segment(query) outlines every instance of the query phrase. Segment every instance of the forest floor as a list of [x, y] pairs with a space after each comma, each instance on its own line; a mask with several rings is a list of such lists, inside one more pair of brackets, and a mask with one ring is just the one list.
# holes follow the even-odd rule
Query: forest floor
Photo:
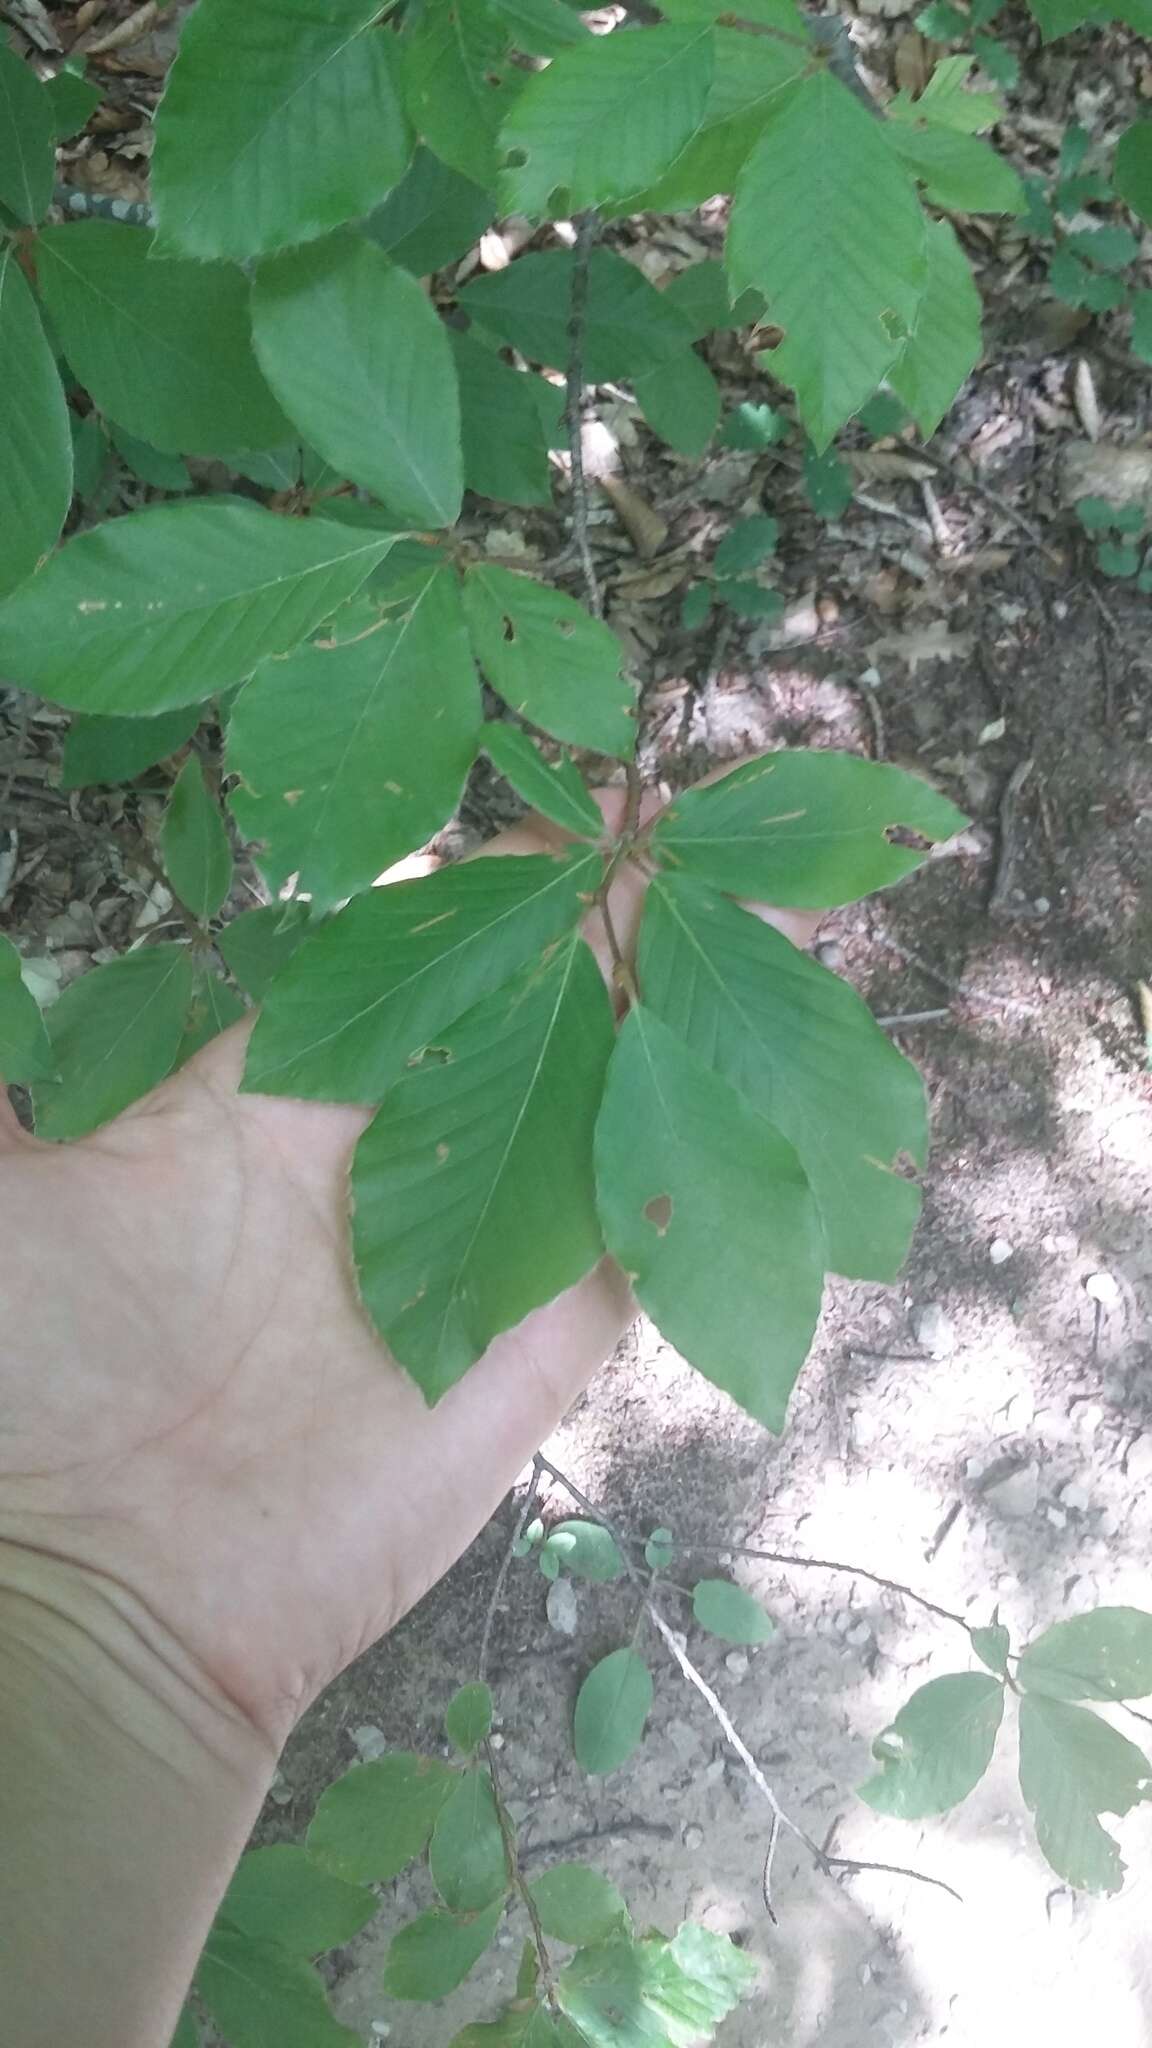
[[[970, 812], [971, 828], [900, 890], [828, 917], [816, 943], [822, 960], [851, 979], [926, 1073], [934, 1119], [923, 1222], [896, 1288], [835, 1283], [782, 1439], [768, 1438], [638, 1324], [546, 1449], [553, 1462], [629, 1531], [669, 1527], [705, 1569], [737, 1544], [846, 1560], [984, 1622], [996, 1605], [1014, 1634], [1105, 1601], [1152, 1606], [1152, 1082], [1134, 985], [1152, 973], [1152, 773], [1148, 602], [1101, 576], [1068, 508], [1088, 465], [1146, 461], [1145, 500], [1152, 508], [1152, 372], [1125, 355], [1112, 321], [1081, 320], [1042, 295], [1040, 265], [1017, 223], [963, 226], [988, 304], [988, 355], [922, 461], [911, 439], [858, 437], [854, 500], [838, 520], [817, 519], [803, 491], [796, 444], [684, 461], [650, 436], [626, 394], [599, 390], [592, 409], [617, 489], [596, 502], [593, 536], [610, 608], [643, 680], [645, 771], [673, 785], [755, 748], [843, 745], [926, 773]], [[1043, 1863], [1014, 1783], [1012, 1736], [976, 1796], [946, 1819], [913, 1825], [880, 1818], [855, 1799], [873, 1739], [915, 1684], [970, 1661], [962, 1632], [849, 1571], [730, 1562], [779, 1623], [763, 1648], [733, 1652], [693, 1627], [670, 1588], [665, 1607], [789, 1812], [841, 1854], [914, 1867], [954, 1886], [962, 1902], [905, 1876], [820, 1874], [784, 1840], [775, 1861], [775, 1927], [760, 1896], [769, 1811], [706, 1708], [651, 1639], [657, 1701], [642, 1748], [611, 1777], [587, 1778], [571, 1755], [571, 1701], [589, 1665], [632, 1633], [636, 1597], [619, 1585], [579, 1587], [568, 1633], [548, 1621], [547, 1584], [531, 1560], [513, 1565], [492, 1641], [503, 1776], [531, 1869], [554, 1851], [590, 1860], [621, 1884], [637, 1921], [669, 1928], [688, 1914], [736, 1935], [763, 1964], [761, 1992], [720, 2029], [719, 2048], [863, 2048], [870, 2042], [1006, 2048], [1024, 2035], [1054, 2048], [1145, 2048], [1152, 2035], [1152, 1820], [1144, 1807], [1118, 1827], [1130, 1873], [1118, 1899], [1074, 1897]], [[298, 1838], [324, 1785], [383, 1745], [439, 1749], [446, 1700], [474, 1670], [484, 1613], [519, 1510], [515, 1497], [420, 1609], [318, 1700], [289, 1744], [259, 1838]], [[102, 904], [119, 888], [146, 897], [151, 879], [124, 880], [118, 812], [56, 794], [60, 725], [0, 698], [18, 837], [14, 936], [58, 983], [109, 944]], [[1002, 137], [1023, 167], [1051, 174], [1062, 130], [1075, 113], [1099, 142], [1120, 130], [1152, 80], [1133, 37], [1092, 30], [1044, 53], [1018, 18], [1007, 35], [1024, 68]], [[398, 2048], [444, 2048], [464, 2020], [490, 2016], [513, 1981], [522, 1930], [507, 1933], [456, 1997], [432, 2009], [389, 2002], [378, 1982], [393, 1931], [432, 1895], [419, 1870], [382, 1889], [379, 1918], [329, 1965], [341, 2017]], [[734, 518], [765, 510], [780, 519], [781, 620], [757, 625], [718, 616], [689, 633], [678, 618], [685, 580]], [[613, 238], [656, 278], [719, 247], [720, 214], [622, 226]], [[564, 503], [555, 514], [511, 512], [477, 539], [498, 553], [547, 558], [563, 536]], [[722, 335], [708, 351], [729, 403], [779, 401], [741, 336]], [[852, 23], [873, 75], [892, 78], [917, 59], [908, 15]], [[111, 140], [89, 183], [142, 198], [144, 171]], [[479, 787], [440, 850], [456, 850], [500, 815], [499, 793]], [[667, 530], [640, 550], [618, 513], [621, 481]], [[573, 1512], [562, 1487], [544, 1484], [545, 1517]], [[168, 58], [164, 41], [148, 45], [154, 80]]]

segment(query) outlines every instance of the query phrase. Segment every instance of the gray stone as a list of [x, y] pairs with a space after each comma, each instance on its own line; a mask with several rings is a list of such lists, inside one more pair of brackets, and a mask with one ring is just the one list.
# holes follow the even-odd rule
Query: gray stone
[[1035, 1513], [1038, 1501], [1039, 1475], [1035, 1465], [1026, 1465], [989, 1488], [985, 1496], [997, 1512], [1010, 1519], [1024, 1519]]

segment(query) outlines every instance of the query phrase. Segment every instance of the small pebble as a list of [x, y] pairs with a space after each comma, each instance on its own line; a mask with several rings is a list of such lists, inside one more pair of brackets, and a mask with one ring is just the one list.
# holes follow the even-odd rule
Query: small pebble
[[1075, 1425], [1079, 1433], [1092, 1436], [1099, 1428], [1104, 1420], [1104, 1409], [1099, 1403], [1087, 1402], [1079, 1404], [1075, 1411]]
[[1000, 1266], [1006, 1263], [1013, 1255], [1014, 1247], [1006, 1238], [996, 1237], [989, 1246], [989, 1260], [995, 1266]]
[[957, 1337], [953, 1323], [939, 1304], [928, 1304], [917, 1311], [914, 1317], [914, 1330], [918, 1342], [933, 1358], [942, 1359], [949, 1357], [956, 1351]]
[[505, 1747], [505, 1738], [503, 1733], [495, 1732], [490, 1735], [489, 1739], [490, 1745], [493, 1750], [500, 1751]]
[[388, 1747], [387, 1739], [381, 1729], [374, 1725], [366, 1724], [351, 1730], [351, 1740], [361, 1760], [366, 1762], [377, 1760], [384, 1755]]
[[732, 1676], [741, 1679], [747, 1674], [749, 1667], [749, 1659], [747, 1653], [742, 1650], [733, 1650], [727, 1654], [724, 1661], [726, 1668]]
[[375, 2041], [385, 2040], [390, 2037], [392, 2029], [390, 2022], [380, 2019], [370, 2022], [370, 2031]]
[[1045, 1511], [1047, 1521], [1055, 1528], [1062, 1530], [1067, 1527], [1068, 1517], [1065, 1511], [1059, 1507], [1049, 1504]]
[[1118, 1283], [1112, 1274], [1104, 1271], [1098, 1271], [1087, 1276], [1083, 1283], [1085, 1291], [1091, 1299], [1105, 1306], [1115, 1305], [1119, 1301], [1121, 1291]]
[[832, 971], [840, 971], [845, 965], [844, 949], [838, 940], [830, 939], [818, 943], [814, 949], [817, 960], [825, 967]]
[[1047, 915], [1051, 908], [1050, 899], [1044, 896], [1038, 896], [1034, 901], [1034, 908], [1036, 913], [1041, 916]]
[[1129, 1447], [1124, 1464], [1126, 1478], [1130, 1481], [1134, 1480], [1138, 1482], [1152, 1480], [1152, 1434], [1144, 1433]]
[[696, 1824], [690, 1824], [683, 1829], [682, 1840], [685, 1847], [692, 1851], [700, 1849], [703, 1845], [705, 1838], [703, 1828]]
[[576, 1632], [579, 1616], [578, 1598], [573, 1582], [569, 1579], [561, 1577], [551, 1584], [546, 1601], [546, 1613], [549, 1626], [556, 1632], [571, 1636]]
[[1011, 1474], [987, 1490], [987, 1499], [1001, 1513], [1010, 1519], [1025, 1519], [1035, 1512], [1038, 1500], [1039, 1476], [1036, 1466], [1028, 1465]]
[[863, 1648], [871, 1642], [872, 1632], [870, 1625], [864, 1620], [848, 1631], [847, 1638], [848, 1643], [858, 1648]]
[[1059, 1498], [1064, 1508], [1080, 1513], [1087, 1513], [1091, 1505], [1090, 1497], [1086, 1490], [1076, 1482], [1068, 1482], [1060, 1489]]

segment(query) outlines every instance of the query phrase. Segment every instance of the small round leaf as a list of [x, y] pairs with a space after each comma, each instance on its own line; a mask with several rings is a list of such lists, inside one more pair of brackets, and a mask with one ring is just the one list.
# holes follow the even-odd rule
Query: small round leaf
[[450, 1740], [459, 1751], [468, 1754], [485, 1740], [491, 1728], [493, 1716], [493, 1703], [490, 1689], [483, 1682], [474, 1682], [461, 1687], [450, 1702], [445, 1715], [445, 1727]]
[[743, 1645], [764, 1643], [775, 1633], [775, 1624], [758, 1602], [740, 1587], [727, 1580], [707, 1579], [699, 1581], [693, 1590], [693, 1610], [696, 1621], [711, 1633], [726, 1641]]

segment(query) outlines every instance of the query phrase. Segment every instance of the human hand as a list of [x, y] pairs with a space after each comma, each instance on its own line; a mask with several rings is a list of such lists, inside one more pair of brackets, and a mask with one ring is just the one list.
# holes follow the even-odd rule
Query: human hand
[[[433, 1410], [387, 1355], [357, 1300], [346, 1243], [346, 1172], [367, 1113], [356, 1108], [237, 1093], [248, 1031], [242, 1024], [222, 1035], [162, 1087], [91, 1137], [63, 1148], [36, 1142], [8, 1114], [0, 1125], [0, 1293], [8, 1304], [0, 1395], [0, 1585], [5, 1548], [98, 1576], [106, 1597], [129, 1614], [144, 1613], [223, 1696], [277, 1745], [320, 1689], [403, 1614], [454, 1561], [619, 1338], [632, 1312], [627, 1282], [610, 1260], [501, 1338]], [[634, 938], [645, 885], [628, 869], [615, 884], [612, 919], [626, 951]], [[553, 850], [565, 835], [532, 819], [484, 849], [495, 854]], [[765, 912], [788, 935], [804, 941], [817, 920], [802, 913]], [[622, 796], [602, 799], [611, 823]]]

